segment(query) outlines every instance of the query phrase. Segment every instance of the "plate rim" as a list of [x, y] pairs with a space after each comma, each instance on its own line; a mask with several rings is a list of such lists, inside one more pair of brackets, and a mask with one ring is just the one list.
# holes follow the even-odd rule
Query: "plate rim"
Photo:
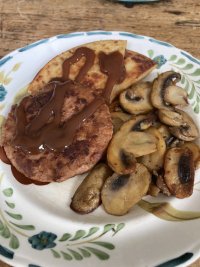
[[[174, 48], [181, 52], [182, 55], [200, 66], [200, 60], [196, 58], [189, 53], [184, 50], [180, 49], [173, 45], [167, 42], [161, 41], [160, 41], [149, 36], [136, 34], [130, 32], [122, 31], [110, 31], [98, 30], [94, 30], [92, 31], [71, 32], [65, 34], [61, 34], [50, 37], [44, 38], [32, 43], [30, 43], [23, 47], [16, 49], [5, 55], [5, 56], [0, 59], [0, 68], [9, 61], [9, 59], [13, 58], [14, 57], [18, 54], [23, 52], [27, 50], [28, 49], [24, 49], [32, 44], [34, 48], [34, 45], [39, 46], [39, 45], [55, 41], [57, 40], [57, 38], [79, 37], [82, 35], [85, 36], [95, 34], [100, 36], [103, 35], [112, 36], [113, 34], [118, 35], [133, 37], [133, 38], [146, 39], [159, 45], [165, 46], [168, 48]], [[187, 264], [190, 264], [198, 259], [200, 255], [200, 250], [199, 253], [196, 252], [191, 259], [187, 261]], [[8, 263], [13, 263], [13, 259], [12, 262], [6, 259], [0, 255], [1, 260]]]

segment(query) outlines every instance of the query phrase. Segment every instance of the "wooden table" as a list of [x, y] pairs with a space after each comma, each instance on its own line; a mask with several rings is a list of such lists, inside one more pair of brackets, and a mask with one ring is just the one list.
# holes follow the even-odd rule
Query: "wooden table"
[[[75, 31], [84, 31], [101, 29], [106, 30], [119, 30], [132, 32], [143, 35], [147, 35], [170, 43], [193, 54], [196, 57], [200, 58], [200, 0], [162, 0], [158, 3], [148, 4], [138, 4], [131, 8], [127, 8], [119, 4], [104, 0], [80, 0], [76, 1], [70, 0], [0, 0], [0, 58], [15, 49], [43, 38], [63, 33]], [[190, 266], [196, 267], [200, 265], [200, 260]], [[4, 267], [8, 265], [0, 263], [0, 267]]]

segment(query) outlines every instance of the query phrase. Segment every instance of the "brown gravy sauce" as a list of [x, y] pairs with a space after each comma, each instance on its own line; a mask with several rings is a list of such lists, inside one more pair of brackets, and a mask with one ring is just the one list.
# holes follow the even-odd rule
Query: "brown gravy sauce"
[[7, 156], [3, 147], [1, 145], [0, 147], [0, 159], [6, 164], [12, 165], [11, 166], [11, 171], [16, 180], [20, 183], [24, 185], [34, 184], [37, 185], [45, 185], [49, 183], [44, 183], [30, 179], [18, 171], [11, 163]]
[[[99, 63], [101, 72], [107, 75], [107, 80], [103, 94], [97, 97], [79, 112], [62, 125], [60, 124], [61, 118], [61, 112], [66, 92], [69, 88], [74, 86], [74, 82], [69, 79], [70, 66], [79, 61], [83, 56], [86, 59], [75, 80], [77, 82], [81, 82], [81, 81], [93, 65], [95, 58], [95, 53], [93, 50], [86, 47], [82, 47], [77, 49], [73, 55], [64, 61], [63, 66], [63, 72], [62, 77], [53, 79], [49, 84], [52, 88], [52, 94], [49, 101], [44, 105], [32, 121], [27, 124], [24, 106], [26, 102], [26, 96], [17, 107], [15, 112], [16, 122], [16, 134], [13, 141], [13, 145], [17, 148], [21, 148], [27, 153], [34, 154], [47, 149], [58, 152], [63, 152], [73, 141], [74, 136], [76, 132], [80, 127], [84, 121], [88, 119], [102, 104], [109, 103], [111, 93], [114, 85], [122, 82], [125, 77], [125, 72], [124, 59], [121, 53], [117, 52], [118, 51], [108, 54], [101, 52], [99, 54]], [[11, 169], [14, 176], [21, 184], [29, 184], [33, 183], [39, 185], [48, 184], [35, 181], [28, 178], [16, 170], [7, 157], [3, 148], [0, 148], [0, 158], [4, 163], [11, 164]]]

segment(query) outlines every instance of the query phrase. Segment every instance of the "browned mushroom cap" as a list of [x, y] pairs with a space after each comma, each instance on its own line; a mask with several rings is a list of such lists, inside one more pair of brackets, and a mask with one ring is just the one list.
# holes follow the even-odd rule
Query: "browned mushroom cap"
[[172, 85], [173, 86], [168, 86], [165, 91], [164, 100], [165, 102], [174, 106], [180, 105], [181, 106], [186, 106], [188, 105], [187, 92], [182, 88], [181, 87]]
[[151, 171], [156, 171], [160, 169], [163, 165], [164, 157], [166, 150], [166, 144], [164, 139], [159, 131], [154, 127], [150, 127], [150, 128], [146, 130], [146, 132], [152, 134], [157, 140], [157, 150], [154, 152], [143, 156], [139, 158], [138, 157], [138, 162], [142, 163], [143, 164]]
[[194, 171], [195, 173], [194, 166], [193, 155], [191, 151], [187, 148], [172, 148], [167, 151], [165, 158], [164, 167], [164, 180], [171, 194], [177, 197], [178, 198], [185, 198], [191, 196], [193, 192], [194, 178]]
[[102, 203], [107, 213], [114, 215], [124, 215], [147, 193], [151, 180], [151, 176], [146, 167], [141, 164], [137, 163], [135, 171], [133, 173], [124, 175], [114, 174], [106, 180], [101, 193]]
[[112, 173], [111, 169], [105, 164], [99, 164], [94, 167], [79, 186], [76, 191], [72, 199], [71, 206], [70, 204], [71, 209], [78, 213], [82, 214], [86, 214], [91, 212], [97, 208], [100, 205], [101, 201], [101, 190], [103, 185], [105, 181]]
[[130, 173], [135, 170], [136, 161], [135, 157], [137, 157], [151, 153], [157, 150], [156, 144], [157, 146], [157, 140], [152, 134], [140, 131], [141, 129], [145, 129], [152, 124], [146, 117], [141, 115], [134, 118], [126, 122], [122, 125], [120, 129], [113, 137], [108, 147], [107, 154], [107, 160], [110, 167], [117, 173], [121, 174], [125, 174]]
[[153, 107], [150, 100], [150, 95], [152, 87], [152, 84], [149, 82], [143, 82], [136, 85], [133, 85], [132, 87], [121, 93], [119, 98], [121, 106], [123, 107], [123, 109], [132, 114], [137, 114], [135, 115], [141, 114], [145, 114], [149, 112], [153, 109]]
[[185, 142], [183, 145], [182, 143], [180, 147], [183, 148], [188, 148], [193, 154], [193, 158], [195, 166], [195, 170], [196, 169], [200, 168], [200, 148], [197, 144], [190, 142]]
[[112, 112], [111, 115], [113, 126], [113, 132], [116, 133], [120, 128], [123, 124], [125, 122], [131, 118], [131, 115], [123, 112]]
[[[173, 86], [173, 91], [176, 87], [175, 84], [180, 81], [181, 77], [181, 75], [180, 74], [173, 71], [167, 71], [167, 72], [160, 74], [157, 79], [154, 80], [151, 95], [151, 101], [153, 106], [159, 109], [168, 109], [170, 108], [169, 104], [167, 104], [165, 99], [166, 89], [169, 87]], [[168, 89], [167, 94], [169, 97], [170, 95], [169, 99], [171, 100], [171, 94], [169, 94]], [[180, 89], [178, 89], [178, 92], [180, 92]]]
[[181, 110], [177, 110], [176, 108], [176, 112], [177, 112], [182, 115], [183, 123], [183, 124], [177, 127], [176, 126], [172, 127], [169, 127], [169, 129], [171, 133], [172, 134], [178, 138], [185, 141], [190, 141], [194, 140], [199, 136], [199, 132], [197, 127], [192, 118], [185, 112]]

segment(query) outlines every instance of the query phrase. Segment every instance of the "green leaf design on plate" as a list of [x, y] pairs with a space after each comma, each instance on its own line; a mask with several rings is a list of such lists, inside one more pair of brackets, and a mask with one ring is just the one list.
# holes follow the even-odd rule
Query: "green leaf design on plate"
[[19, 248], [19, 244], [20, 246], [19, 241], [17, 237], [18, 236], [16, 236], [13, 234], [11, 234], [11, 238], [9, 244], [10, 248], [15, 249]]
[[23, 225], [14, 223], [10, 221], [10, 223], [17, 227], [21, 229], [28, 230], [35, 230], [35, 227], [32, 225]]
[[194, 84], [192, 84], [192, 88], [188, 95], [189, 100], [190, 99], [194, 99], [193, 98], [195, 94], [195, 88]]
[[122, 223], [118, 224], [115, 230], [115, 234], [114, 232], [113, 236], [125, 227], [125, 223]]
[[61, 251], [61, 253], [64, 259], [67, 260], [72, 260], [73, 259], [71, 255], [65, 252]]
[[184, 70], [189, 70], [193, 68], [195, 66], [192, 64], [188, 64], [183, 68], [181, 69]]
[[66, 234], [62, 234], [64, 235], [58, 240], [62, 242], [68, 240], [70, 237], [71, 239], [71, 234], [67, 233], [64, 233]]
[[17, 220], [21, 220], [23, 218], [22, 215], [13, 213], [6, 211], [4, 212], [6, 213], [11, 217]]
[[68, 241], [73, 241], [81, 239], [86, 233], [86, 231], [84, 230], [78, 230], [75, 234], [75, 236], [71, 239]]
[[51, 251], [54, 257], [56, 258], [60, 258], [61, 256], [56, 250], [52, 249], [51, 250]]
[[96, 241], [91, 242], [89, 243], [95, 244], [101, 246], [110, 250], [112, 250], [116, 247], [114, 245], [108, 242]]
[[7, 197], [11, 197], [13, 194], [13, 189], [11, 188], [7, 188], [3, 190], [3, 194]]
[[176, 55], [172, 55], [169, 60], [170, 61], [174, 61], [178, 58], [177, 57]]
[[197, 103], [194, 109], [194, 112], [198, 114], [200, 111], [199, 103]]
[[104, 226], [103, 234], [104, 234], [111, 230], [114, 231], [115, 224], [108, 224]]
[[15, 204], [7, 201], [5, 201], [6, 204], [9, 208], [14, 209], [15, 208]]
[[185, 80], [185, 76], [182, 75], [181, 78], [181, 84], [184, 84], [186, 79]]
[[0, 219], [0, 231], [3, 231], [4, 227], [4, 225], [2, 221]]
[[6, 238], [10, 238], [11, 234], [9, 228], [5, 225], [3, 230], [0, 234], [2, 237]]
[[185, 59], [181, 58], [179, 59], [178, 60], [178, 61], [173, 64], [180, 65], [181, 65], [185, 63], [186, 62]]
[[186, 78], [186, 83], [184, 87], [188, 94], [189, 91], [190, 85], [188, 80]]
[[106, 253], [98, 249], [91, 247], [83, 247], [88, 250], [97, 257], [101, 260], [105, 260], [109, 259], [110, 256]]
[[74, 250], [70, 249], [68, 249], [72, 255], [73, 255], [74, 259], [78, 260], [82, 260], [83, 259], [82, 255]]
[[200, 69], [196, 69], [192, 74], [189, 75], [193, 76], [200, 76]]
[[161, 219], [168, 221], [181, 221], [199, 219], [200, 217], [200, 212], [188, 211], [182, 211], [174, 208], [173, 206], [166, 202], [157, 203], [153, 203], [143, 200], [141, 200], [138, 204], [141, 208]]
[[82, 238], [86, 238], [89, 237], [95, 233], [101, 228], [98, 227], [92, 227], [91, 229], [90, 227], [88, 234]]
[[152, 58], [154, 54], [154, 51], [152, 50], [148, 50], [147, 52], [149, 57]]
[[84, 258], [85, 257], [86, 258], [91, 256], [91, 253], [87, 251], [87, 250], [82, 248], [78, 248], [81, 252]]

